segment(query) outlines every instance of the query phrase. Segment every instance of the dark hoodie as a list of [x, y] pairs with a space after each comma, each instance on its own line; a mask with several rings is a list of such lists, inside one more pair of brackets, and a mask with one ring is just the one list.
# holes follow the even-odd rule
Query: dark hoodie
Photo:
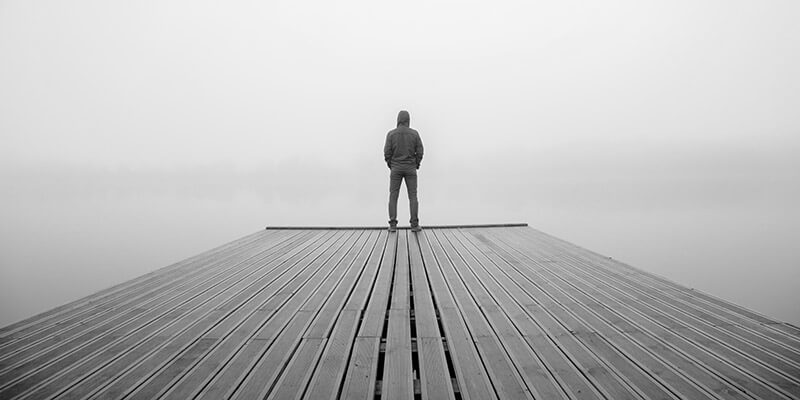
[[384, 155], [386, 163], [390, 167], [412, 167], [419, 168], [423, 155], [423, 144], [417, 131], [409, 127], [410, 121], [410, 116], [408, 112], [404, 110], [399, 112], [397, 119], [397, 128], [388, 132], [384, 148]]

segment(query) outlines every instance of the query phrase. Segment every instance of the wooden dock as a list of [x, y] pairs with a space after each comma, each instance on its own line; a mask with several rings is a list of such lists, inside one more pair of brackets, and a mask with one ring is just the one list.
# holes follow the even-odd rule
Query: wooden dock
[[428, 227], [420, 233], [364, 228], [268, 228], [170, 266], [0, 329], [0, 399], [474, 399], [800, 399], [800, 330], [712, 296], [681, 286], [522, 225]]

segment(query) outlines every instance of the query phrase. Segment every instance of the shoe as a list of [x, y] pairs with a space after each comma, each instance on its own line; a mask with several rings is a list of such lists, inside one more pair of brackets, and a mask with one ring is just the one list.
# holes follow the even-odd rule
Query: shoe
[[390, 225], [388, 229], [389, 232], [396, 232], [397, 230], [397, 229], [396, 225]]
[[418, 225], [411, 227], [411, 231], [417, 233], [415, 232], [419, 232], [423, 229]]

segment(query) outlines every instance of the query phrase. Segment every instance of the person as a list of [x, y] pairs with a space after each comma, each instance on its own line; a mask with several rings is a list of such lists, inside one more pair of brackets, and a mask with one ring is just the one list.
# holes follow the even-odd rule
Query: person
[[397, 203], [401, 184], [404, 180], [408, 194], [410, 213], [410, 222], [412, 231], [417, 233], [421, 230], [418, 217], [417, 182], [417, 172], [423, 157], [423, 145], [418, 132], [410, 127], [410, 116], [408, 111], [401, 110], [397, 118], [397, 127], [387, 133], [384, 149], [384, 158], [390, 170], [389, 207], [389, 232], [395, 232], [397, 228]]

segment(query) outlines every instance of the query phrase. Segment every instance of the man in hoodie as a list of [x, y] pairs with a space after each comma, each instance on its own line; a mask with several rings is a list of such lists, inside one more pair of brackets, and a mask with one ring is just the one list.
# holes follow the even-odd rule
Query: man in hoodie
[[388, 132], [384, 148], [384, 158], [390, 170], [389, 223], [389, 232], [395, 232], [397, 225], [397, 204], [401, 183], [404, 179], [408, 194], [410, 207], [410, 222], [413, 233], [421, 230], [418, 219], [417, 174], [423, 155], [423, 144], [417, 131], [409, 127], [410, 121], [410, 114], [404, 110], [399, 112], [397, 119], [397, 127]]

